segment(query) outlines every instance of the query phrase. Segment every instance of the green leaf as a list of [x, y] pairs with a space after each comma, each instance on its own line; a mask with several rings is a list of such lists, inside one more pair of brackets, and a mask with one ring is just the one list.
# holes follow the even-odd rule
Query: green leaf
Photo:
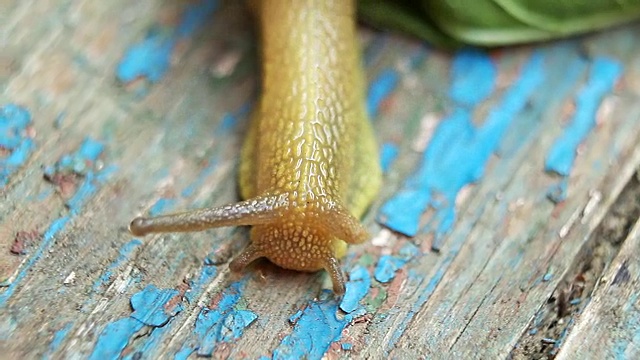
[[496, 46], [554, 39], [601, 29], [635, 20], [640, 19], [640, 0], [414, 0], [359, 0], [359, 13], [362, 19], [379, 27], [388, 27], [405, 32], [426, 40], [437, 46], [449, 47], [470, 44], [482, 46]]

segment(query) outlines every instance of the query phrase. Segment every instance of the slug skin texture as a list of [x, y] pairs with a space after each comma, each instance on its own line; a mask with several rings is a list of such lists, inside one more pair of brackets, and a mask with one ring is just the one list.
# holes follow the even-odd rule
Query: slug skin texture
[[251, 4], [258, 17], [261, 38], [262, 68], [262, 94], [253, 116], [242, 151], [240, 169], [240, 191], [244, 201], [220, 207], [151, 218], [137, 218], [132, 221], [129, 231], [138, 236], [156, 232], [198, 231], [213, 227], [251, 225], [251, 244], [229, 264], [232, 271], [239, 271], [258, 258], [265, 257], [280, 267], [301, 271], [327, 270], [331, 276], [336, 294], [344, 294], [345, 284], [338, 260], [345, 254], [347, 245], [365, 242], [370, 236], [358, 221], [377, 193], [382, 180], [375, 138], [365, 110], [364, 79], [356, 30], [354, 1], [341, 0], [270, 0]]

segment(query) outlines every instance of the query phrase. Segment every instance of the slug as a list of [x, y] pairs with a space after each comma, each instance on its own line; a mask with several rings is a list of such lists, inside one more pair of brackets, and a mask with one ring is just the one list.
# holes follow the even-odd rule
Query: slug
[[242, 149], [239, 170], [240, 195], [246, 200], [234, 204], [150, 218], [137, 217], [129, 226], [130, 232], [137, 236], [160, 232], [185, 232], [225, 226], [252, 226], [249, 246], [228, 265], [236, 273], [258, 258], [265, 258], [283, 268], [311, 272], [326, 270], [332, 279], [334, 292], [338, 295], [345, 292], [345, 283], [338, 259], [346, 253], [347, 244], [357, 244], [368, 240], [369, 236], [359, 220], [376, 195], [381, 183], [381, 173], [374, 134], [365, 109], [364, 78], [356, 29], [355, 3], [351, 0], [264, 0], [252, 4], [258, 18], [261, 41], [261, 96], [252, 116], [250, 126]]

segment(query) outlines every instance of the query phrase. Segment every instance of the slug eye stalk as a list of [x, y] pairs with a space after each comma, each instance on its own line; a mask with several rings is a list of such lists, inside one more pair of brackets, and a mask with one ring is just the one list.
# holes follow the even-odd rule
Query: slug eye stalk
[[289, 206], [287, 196], [261, 196], [233, 204], [223, 206], [149, 218], [137, 217], [129, 224], [129, 230], [133, 235], [142, 236], [152, 233], [173, 232], [187, 232], [200, 231], [212, 228], [231, 226], [246, 226], [263, 224], [274, 220], [277, 215], [279, 209]]

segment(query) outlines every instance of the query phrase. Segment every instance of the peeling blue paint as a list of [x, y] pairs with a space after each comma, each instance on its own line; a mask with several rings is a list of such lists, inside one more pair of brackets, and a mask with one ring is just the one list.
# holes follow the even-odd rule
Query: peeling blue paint
[[247, 280], [246, 278], [238, 282], [231, 284], [223, 293], [215, 308], [203, 308], [198, 315], [195, 326], [194, 333], [197, 339], [197, 343], [187, 341], [178, 352], [182, 356], [192, 353], [196, 351], [199, 356], [211, 357], [219, 343], [232, 341], [239, 338], [248, 326], [257, 319], [257, 315], [249, 310], [239, 308], [238, 304], [241, 298], [243, 290]]
[[381, 72], [376, 79], [371, 82], [369, 86], [367, 100], [367, 110], [369, 115], [372, 116], [376, 115], [383, 100], [387, 98], [394, 90], [398, 85], [400, 77], [396, 70], [386, 69]]
[[96, 344], [91, 355], [90, 359], [119, 359], [121, 353], [132, 339], [134, 335], [146, 325], [156, 328], [164, 326], [171, 318], [184, 309], [180, 301], [172, 303], [176, 296], [180, 296], [179, 291], [172, 289], [159, 289], [153, 285], [148, 285], [145, 289], [133, 295], [131, 299], [131, 304], [133, 311], [131, 315], [127, 317], [119, 319], [111, 323], [107, 324], [99, 336]]
[[295, 324], [298, 320], [304, 313], [303, 310], [299, 310], [297, 311], [291, 317], [290, 315], [289, 321], [291, 324]]
[[387, 142], [382, 145], [381, 154], [380, 159], [381, 157], [381, 168], [384, 173], [388, 172], [391, 166], [397, 157], [399, 152], [397, 145]]
[[[90, 198], [96, 193], [98, 189], [109, 177], [116, 169], [114, 166], [105, 166], [101, 170], [85, 169], [85, 173], [80, 185], [76, 190], [75, 194], [66, 202], [69, 210], [68, 215], [63, 216], [53, 221], [45, 231], [41, 242], [38, 248], [22, 267], [16, 276], [14, 280], [0, 296], [0, 308], [4, 307], [17, 288], [33, 266], [42, 256], [47, 249], [53, 244], [54, 237], [60, 233], [71, 220], [81, 212], [83, 207]], [[68, 157], [80, 159], [82, 161], [96, 162], [95, 161], [103, 150], [102, 145], [98, 146], [99, 143], [89, 138], [87, 138], [76, 153]]]
[[216, 266], [204, 266], [197, 280], [191, 283], [190, 288], [186, 293], [185, 296], [188, 302], [193, 303], [196, 299], [196, 297], [201, 295], [205, 285], [206, 285], [215, 278], [218, 273]]
[[174, 356], [174, 360], [187, 360], [190, 356], [195, 350], [189, 347], [182, 347]]
[[92, 360], [104, 360], [119, 359], [121, 353], [135, 334], [142, 329], [144, 325], [142, 322], [130, 317], [126, 317], [108, 324], [99, 335], [97, 342], [89, 359]]
[[400, 269], [406, 262], [405, 260], [396, 257], [391, 255], [384, 255], [380, 257], [380, 258], [376, 266], [374, 275], [376, 280], [381, 283], [386, 283], [391, 281], [395, 276], [396, 271]]
[[[553, 172], [563, 177], [568, 177], [573, 166], [579, 145], [583, 142], [596, 125], [596, 115], [603, 98], [610, 93], [623, 72], [623, 65], [615, 60], [603, 57], [596, 57], [591, 64], [589, 76], [587, 83], [577, 95], [575, 102], [576, 106], [574, 116], [560, 137], [554, 143], [546, 157], [545, 170], [549, 172]], [[564, 200], [567, 195], [567, 185], [561, 180], [560, 185], [549, 193], [549, 198], [556, 202]]]
[[492, 61], [484, 52], [473, 49], [459, 52], [454, 58], [451, 67], [451, 84], [448, 93], [450, 97], [458, 106], [465, 107], [473, 107], [477, 106], [490, 96], [494, 90], [497, 74], [497, 70], [495, 65]]
[[[157, 349], [161, 348], [161, 343], [166, 340], [173, 330], [175, 326], [180, 326], [180, 321], [170, 321], [164, 325], [165, 326], [153, 328], [150, 334], [146, 337], [138, 341], [135, 348], [124, 357], [124, 360], [132, 360], [138, 358], [139, 354], [143, 354], [150, 357], [156, 357], [160, 355], [156, 353]], [[202, 270], [198, 279], [190, 283], [190, 289], [183, 295], [189, 303], [193, 303], [197, 296], [201, 295], [204, 288], [217, 274], [217, 268], [206, 265]], [[177, 358], [182, 358], [183, 355], [187, 357], [194, 351], [190, 348], [174, 355]]]
[[[357, 265], [350, 271], [349, 280], [346, 285], [346, 292], [340, 304], [336, 302], [334, 295], [331, 291], [326, 290], [321, 293], [320, 300], [310, 302], [305, 309], [298, 311], [288, 319], [295, 326], [291, 334], [287, 335], [273, 352], [273, 359], [297, 359], [301, 358], [314, 359], [321, 359], [333, 342], [340, 340], [342, 332], [352, 320], [365, 314], [366, 310], [359, 302], [368, 294], [371, 284], [371, 278], [366, 267]], [[348, 314], [338, 316], [341, 310]]]
[[181, 40], [191, 36], [206, 23], [206, 21], [218, 7], [218, 0], [202, 0], [196, 3], [187, 5], [180, 22], [177, 27], [159, 26], [150, 29], [145, 39], [128, 49], [117, 67], [116, 76], [121, 82], [130, 82], [138, 78], [144, 77], [153, 83], [159, 81], [170, 68], [171, 56], [176, 44]]
[[340, 309], [347, 313], [351, 313], [360, 307], [359, 301], [365, 297], [369, 291], [371, 284], [371, 279], [367, 269], [365, 267], [357, 265], [351, 271], [349, 275], [349, 280], [346, 285], [346, 292], [340, 304]]
[[27, 109], [14, 104], [8, 104], [0, 108], [0, 187], [4, 187], [9, 182], [9, 177], [25, 163], [35, 148], [35, 144], [33, 140], [26, 132], [32, 121], [31, 116]]
[[177, 302], [168, 309], [167, 304], [173, 299], [180, 296], [178, 290], [170, 289], [160, 290], [153, 285], [148, 285], [145, 289], [133, 295], [131, 299], [131, 304], [134, 311], [131, 315], [131, 317], [149, 326], [158, 327], [164, 326], [168, 321], [183, 309], [181, 301]]
[[[407, 179], [402, 189], [382, 206], [378, 218], [381, 223], [393, 230], [414, 237], [419, 231], [420, 216], [431, 206], [436, 212], [427, 225], [427, 231], [431, 231], [435, 234], [434, 249], [438, 249], [443, 238], [452, 228], [455, 222], [455, 200], [460, 191], [466, 186], [476, 182], [482, 177], [490, 157], [496, 150], [506, 130], [526, 104], [528, 99], [544, 78], [544, 61], [542, 53], [534, 53], [522, 69], [520, 77], [514, 85], [507, 90], [499, 106], [492, 109], [482, 126], [476, 126], [472, 121], [473, 106], [476, 106], [488, 96], [496, 79], [495, 66], [485, 53], [464, 51], [456, 55], [451, 75], [454, 100], [459, 101], [461, 105], [439, 124], [423, 156], [423, 161], [417, 172]], [[457, 66], [458, 61], [466, 66]]]
[[61, 346], [63, 342], [66, 338], [73, 327], [73, 323], [69, 322], [63, 326], [60, 330], [56, 331], [47, 351], [43, 356], [43, 360], [52, 358], [52, 354]]
[[331, 291], [325, 290], [321, 295], [320, 300], [311, 302], [303, 311], [303, 313], [297, 321], [291, 334], [287, 335], [273, 352], [273, 360], [288, 359], [298, 359], [305, 358], [310, 360], [321, 359], [327, 351], [332, 343], [339, 340], [344, 329], [353, 319], [353, 315], [348, 314], [340, 318], [337, 316], [339, 308]]
[[74, 173], [81, 176], [92, 176], [95, 163], [104, 149], [104, 144], [89, 138], [85, 138], [81, 144], [78, 151], [72, 154], [63, 155], [54, 165], [45, 167], [44, 174], [50, 178], [57, 173]]
[[383, 255], [379, 259], [374, 272], [374, 276], [377, 281], [381, 283], [386, 283], [391, 281], [395, 276], [396, 271], [401, 268], [409, 261], [420, 254], [420, 249], [411, 243], [408, 243], [401, 248], [397, 256], [389, 255]]

